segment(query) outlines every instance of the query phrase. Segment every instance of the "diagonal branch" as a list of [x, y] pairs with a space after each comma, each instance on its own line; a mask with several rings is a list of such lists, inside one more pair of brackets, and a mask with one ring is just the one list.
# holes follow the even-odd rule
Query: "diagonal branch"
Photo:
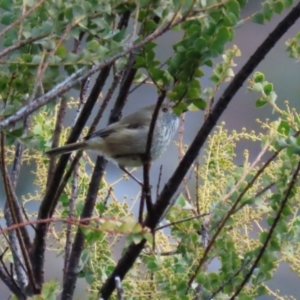
[[150, 123], [146, 146], [146, 151], [144, 156], [143, 159], [142, 157], [144, 166], [143, 169], [143, 178], [142, 197], [140, 212], [139, 221], [141, 222], [142, 220], [143, 206], [144, 200], [143, 202], [144, 198], [146, 203], [148, 213], [150, 213], [152, 209], [151, 189], [150, 184], [150, 178], [149, 174], [150, 170], [150, 163], [152, 159], [151, 156], [151, 149], [153, 138], [154, 131], [160, 109], [166, 96], [166, 90], [162, 90], [160, 95], [159, 95], [153, 115]]

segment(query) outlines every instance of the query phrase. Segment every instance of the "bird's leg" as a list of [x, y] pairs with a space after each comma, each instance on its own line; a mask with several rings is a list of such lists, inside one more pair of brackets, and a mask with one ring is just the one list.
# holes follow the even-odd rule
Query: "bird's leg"
[[143, 187], [143, 183], [139, 180], [133, 175], [125, 168], [121, 166], [119, 166], [121, 170], [125, 172], [128, 176], [138, 183], [139, 185]]

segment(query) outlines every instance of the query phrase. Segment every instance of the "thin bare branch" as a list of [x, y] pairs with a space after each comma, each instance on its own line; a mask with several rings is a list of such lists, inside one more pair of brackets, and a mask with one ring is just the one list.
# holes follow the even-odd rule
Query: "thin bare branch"
[[[143, 158], [144, 163], [149, 164], [151, 164], [150, 163], [152, 159], [151, 154], [151, 150], [154, 132], [154, 131], [159, 113], [161, 107], [166, 96], [167, 90], [161, 90], [161, 94], [159, 96], [157, 100], [155, 109], [153, 113], [153, 114], [149, 128], [149, 132], [147, 137], [146, 150], [145, 155]], [[153, 208], [152, 207], [151, 193], [150, 188], [149, 169], [146, 164], [144, 167], [144, 176], [143, 193], [145, 193], [146, 197], [146, 203], [148, 211]]]
[[[71, 196], [69, 202], [69, 215], [68, 215], [70, 219], [73, 218], [75, 209], [75, 202], [77, 197], [78, 187], [78, 179], [79, 175], [78, 170], [78, 165], [77, 163], [74, 169], [72, 181]], [[64, 266], [63, 273], [65, 278], [68, 267], [70, 258], [72, 244], [71, 240], [72, 236], [72, 223], [67, 223], [66, 234], [65, 253]]]
[[[58, 111], [56, 120], [55, 127], [52, 138], [52, 147], [54, 148], [59, 146], [59, 142], [63, 124], [63, 122], [66, 112], [68, 99], [66, 97], [62, 97], [61, 103], [60, 103]], [[55, 171], [55, 167], [56, 157], [50, 157], [47, 180], [46, 186], [48, 186], [50, 181], [52, 180], [52, 177]]]
[[163, 165], [160, 165], [159, 173], [156, 189], [156, 200], [159, 196], [160, 185], [161, 183], [162, 173]]
[[210, 215], [210, 213], [204, 213], [206, 214], [201, 214], [187, 218], [173, 222], [170, 223], [159, 227], [155, 228], [155, 231], [162, 230], [162, 229], [177, 225], [178, 224], [186, 222], [192, 220], [204, 217]]

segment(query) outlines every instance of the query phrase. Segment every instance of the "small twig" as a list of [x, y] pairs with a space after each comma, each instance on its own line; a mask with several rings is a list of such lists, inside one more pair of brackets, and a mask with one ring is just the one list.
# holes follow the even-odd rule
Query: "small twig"
[[156, 192], [156, 199], [158, 198], [159, 194], [160, 186], [162, 175], [162, 173], [163, 165], [160, 165], [159, 174], [157, 183]]
[[[71, 184], [72, 184], [71, 192], [71, 196], [69, 202], [69, 213], [68, 217], [73, 219], [75, 207], [75, 202], [77, 197], [78, 187], [78, 178], [79, 174], [78, 172], [79, 170], [78, 165], [77, 163], [74, 169], [73, 176]], [[64, 267], [63, 272], [64, 278], [66, 275], [67, 269], [68, 267], [71, 250], [72, 243], [71, 242], [72, 229], [72, 225], [71, 223], [67, 223], [66, 233], [65, 254]]]
[[161, 256], [172, 256], [178, 254], [178, 250], [173, 250], [175, 251], [171, 251], [159, 253], [157, 253]]
[[273, 182], [271, 183], [256, 193], [254, 197], [257, 198], [264, 194], [266, 192], [271, 188], [274, 186], [275, 186], [275, 182]]
[[77, 107], [75, 115], [71, 124], [71, 127], [74, 127], [77, 121], [78, 117], [79, 117], [84, 104], [85, 104], [86, 100], [86, 98], [85, 96], [88, 90], [88, 88], [90, 81], [90, 77], [86, 78], [81, 84], [81, 86], [79, 98], [79, 102]]
[[75, 54], [78, 53], [79, 49], [80, 49], [80, 45], [84, 36], [85, 32], [81, 31], [79, 34], [79, 38], [78, 39], [74, 39], [73, 47], [72, 52], [73, 53]]
[[[23, 203], [21, 203], [20, 206], [25, 219], [26, 220], [29, 222], [30, 221], [27, 213]], [[34, 231], [35, 231], [35, 227], [32, 225], [30, 225], [33, 230]]]
[[[79, 101], [78, 106], [76, 111], [75, 116], [72, 122], [71, 126], [73, 127], [76, 123], [81, 111], [83, 105], [85, 104], [86, 100], [86, 95], [88, 91], [90, 80], [90, 76], [82, 81], [79, 96]], [[84, 36], [84, 32], [80, 32], [79, 37], [78, 39], [75, 39], [73, 47], [72, 53], [77, 54], [79, 50], [79, 47], [81, 43]]]
[[[63, 121], [66, 113], [67, 105], [68, 101], [66, 97], [62, 97], [61, 103], [60, 103], [58, 111], [56, 120], [55, 127], [52, 138], [52, 148], [58, 147], [59, 143], [60, 136], [62, 131]], [[46, 186], [48, 186], [52, 179], [52, 177], [55, 171], [55, 163], [56, 159], [53, 155], [53, 157], [50, 157], [48, 168], [48, 173]]]
[[[274, 184], [276, 183], [272, 182], [261, 190], [256, 193], [254, 197], [255, 198], [257, 198], [261, 196], [262, 195], [272, 187], [276, 185]], [[242, 203], [240, 206], [235, 209], [234, 214], [238, 212], [238, 211], [244, 207], [244, 206]]]
[[[146, 83], [147, 83], [148, 80], [150, 84], [149, 78], [150, 80], [150, 76], [147, 76], [147, 77], [134, 87], [127, 93], [130, 94], [132, 93], [142, 85]], [[158, 67], [161, 68], [166, 65], [168, 60], [167, 61], [163, 63]], [[152, 80], [151, 83], [153, 84]]]
[[163, 225], [159, 227], [155, 228], [155, 231], [161, 230], [165, 228], [166, 228], [182, 223], [192, 220], [203, 217], [210, 215], [212, 213], [204, 213], [206, 214], [201, 214], [187, 218], [183, 219], [173, 222], [169, 223], [170, 224]]
[[[201, 229], [197, 232], [200, 236], [201, 238], [201, 244], [203, 249], [204, 249], [208, 246], [209, 240], [209, 227], [210, 215], [205, 217], [204, 217], [203, 221], [201, 225]], [[203, 295], [203, 287], [199, 282], [195, 289], [197, 293], [196, 298], [195, 296], [194, 300], [201, 300]], [[208, 266], [209, 262], [205, 262], [204, 267], [203, 265], [203, 270], [206, 271]]]
[[[53, 201], [56, 203], [58, 202], [58, 199], [63, 192], [70, 178], [74, 171], [74, 170], [78, 163], [83, 153], [83, 150], [81, 150], [77, 152], [74, 158], [71, 162], [71, 164], [69, 168], [64, 176], [61, 181], [56, 191]], [[52, 212], [51, 210], [51, 216], [53, 213], [54, 209], [54, 207]]]
[[5, 48], [4, 50], [0, 52], [0, 58], [1, 58], [10, 53], [28, 44], [32, 44], [34, 42], [38, 40], [40, 40], [48, 36], [48, 34], [43, 34], [36, 37], [29, 38], [22, 41], [20, 41], [13, 45]]
[[197, 214], [200, 214], [201, 209], [200, 208], [200, 196], [199, 191], [200, 181], [199, 177], [200, 171], [200, 162], [199, 157], [198, 157], [195, 164], [196, 166], [195, 184], [196, 196], [196, 208]]
[[[18, 289], [20, 289], [15, 280], [14, 281], [13, 270], [12, 268], [11, 271], [8, 270], [6, 266], [4, 260], [3, 262], [3, 258], [5, 254], [8, 250], [9, 249], [7, 246], [6, 248], [2, 254], [0, 256], [0, 261], [3, 269], [7, 276], [8, 277], [9, 277], [12, 284]], [[20, 291], [21, 293], [21, 290]]]
[[[118, 231], [116, 230], [106, 230], [100, 229], [98, 225], [96, 226], [92, 226], [86, 225], [92, 222], [99, 222], [103, 221], [114, 222], [120, 222], [120, 220], [118, 219], [96, 216], [98, 217], [87, 217], [79, 219], [77, 218], [48, 218], [28, 221], [17, 224], [15, 224], [0, 230], [0, 235], [4, 234], [10, 231], [35, 224], [39, 224], [56, 223], [60, 222], [65, 223], [69, 223], [73, 225], [92, 230], [97, 231], [105, 231], [113, 233], [114, 232], [118, 233]], [[130, 231], [127, 232], [130, 233]]]
[[109, 89], [108, 90], [106, 95], [102, 102], [102, 103], [92, 123], [90, 127], [87, 135], [88, 135], [92, 134], [95, 130], [99, 122], [102, 117], [104, 112], [107, 107], [107, 106], [113, 95], [113, 94], [117, 87], [120, 82], [121, 76], [123, 71], [119, 73], [115, 73], [113, 81]]
[[0, 265], [0, 278], [5, 285], [9, 288], [12, 293], [13, 293], [20, 298], [17, 299], [24, 300], [26, 299], [26, 297], [22, 292], [20, 288], [16, 283], [11, 272], [8, 271], [6, 266], [1, 257], [1, 262], [2, 268]]
[[[185, 114], [182, 114], [180, 117], [180, 123], [178, 133], [178, 142], [179, 146], [178, 147], [179, 157], [178, 157], [180, 162], [181, 161], [184, 155], [184, 145], [183, 140], [184, 130]], [[186, 177], [184, 177], [182, 182], [183, 184], [186, 199], [191, 206], [194, 207], [192, 199], [188, 186], [188, 181]], [[193, 209], [192, 210], [194, 214], [197, 214], [193, 207]]]
[[87, 79], [82, 82], [82, 86], [81, 86], [79, 98], [80, 100], [80, 104], [84, 104], [86, 100], [86, 96], [88, 92], [89, 88], [90, 81], [90, 77], [87, 78]]
[[145, 200], [145, 195], [142, 191], [141, 196], [139, 208], [138, 219], [138, 221], [141, 225], [143, 222], [143, 216]]
[[[143, 202], [142, 200], [141, 205], [145, 205], [142, 203], [145, 201], [147, 209], [148, 212], [150, 213], [152, 209], [152, 202], [151, 191], [150, 180], [150, 176], [149, 176], [151, 164], [150, 163], [146, 163], [143, 167], [143, 179], [142, 194]], [[141, 211], [143, 211], [142, 209], [141, 207]]]
[[166, 96], [166, 90], [161, 90], [161, 93], [158, 98], [153, 114], [150, 124], [147, 138], [146, 149], [145, 153], [142, 159], [144, 165], [143, 170], [143, 187], [142, 194], [144, 195], [148, 213], [150, 213], [152, 209], [152, 203], [151, 194], [150, 179], [149, 174], [150, 168], [150, 164], [152, 160], [151, 154], [151, 150], [153, 138], [155, 127], [159, 113], [161, 107]]
[[123, 300], [124, 298], [123, 296], [124, 290], [123, 290], [121, 282], [120, 277], [116, 276], [115, 278], [115, 282], [117, 293], [117, 299], [119, 300]]
[[109, 187], [107, 194], [103, 202], [103, 209], [101, 213], [100, 212], [100, 217], [102, 217], [106, 207], [107, 207], [107, 204], [110, 197], [113, 189], [111, 188], [113, 187]]

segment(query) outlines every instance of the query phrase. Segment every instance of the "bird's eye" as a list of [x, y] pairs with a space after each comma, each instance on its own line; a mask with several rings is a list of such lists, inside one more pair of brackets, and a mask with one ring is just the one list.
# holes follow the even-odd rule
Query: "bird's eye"
[[166, 113], [167, 111], [168, 113], [168, 109], [169, 108], [166, 107], [162, 108], [162, 111]]

